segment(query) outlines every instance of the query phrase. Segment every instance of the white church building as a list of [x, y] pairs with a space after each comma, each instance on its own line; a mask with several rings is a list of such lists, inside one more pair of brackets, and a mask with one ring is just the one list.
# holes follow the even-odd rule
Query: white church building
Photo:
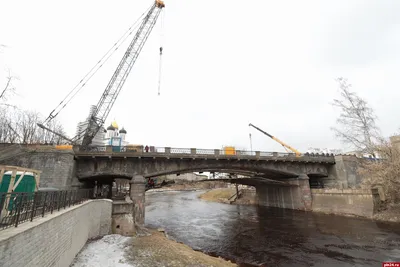
[[[101, 128], [96, 135], [92, 141], [92, 146], [125, 146], [129, 144], [126, 138], [127, 131], [122, 126], [121, 130], [115, 120], [106, 128]], [[78, 123], [77, 130], [77, 135], [81, 135], [80, 141], [82, 141], [83, 136], [82, 134], [86, 128], [88, 124], [89, 119], [91, 116], [90, 114], [85, 121]], [[92, 106], [90, 110], [91, 115], [94, 110], [96, 106]]]

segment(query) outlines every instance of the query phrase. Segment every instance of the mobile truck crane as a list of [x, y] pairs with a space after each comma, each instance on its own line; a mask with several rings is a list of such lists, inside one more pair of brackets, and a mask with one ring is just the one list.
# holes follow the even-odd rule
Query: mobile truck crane
[[286, 149], [286, 148], [290, 150], [295, 153], [296, 157], [300, 157], [302, 155], [299, 151], [292, 147], [288, 145], [281, 141], [277, 138], [262, 130], [256, 126], [250, 123], [249, 126], [250, 127], [252, 127], [264, 134], [266, 135], [280, 144]]
[[[87, 126], [83, 131], [73, 138], [69, 138], [62, 134], [54, 131], [45, 125], [55, 118], [58, 114], [69, 102], [75, 95], [78, 92], [73, 92], [76, 88], [73, 89], [67, 96], [50, 114], [43, 124], [38, 123], [38, 126], [55, 134], [68, 141], [72, 144], [77, 144], [81, 139], [80, 150], [86, 150], [91, 144], [93, 139], [103, 125], [132, 68], [155, 24], [162, 10], [166, 6], [162, 0], [155, 0], [146, 15], [143, 19], [133, 39], [129, 45], [118, 66], [111, 78], [106, 88], [102, 94], [96, 106], [91, 112]], [[160, 51], [162, 51], [162, 47], [160, 47]], [[80, 83], [84, 80], [83, 78]], [[86, 83], [85, 81], [82, 86]]]

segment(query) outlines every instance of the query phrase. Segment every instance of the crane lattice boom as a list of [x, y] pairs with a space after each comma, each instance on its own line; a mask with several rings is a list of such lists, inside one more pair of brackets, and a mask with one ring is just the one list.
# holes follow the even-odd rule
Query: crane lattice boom
[[119, 64], [101, 97], [95, 109], [91, 115], [87, 128], [83, 136], [81, 145], [85, 147], [90, 145], [93, 139], [99, 130], [103, 125], [110, 111], [128, 76], [138, 56], [154, 26], [161, 11], [165, 6], [163, 2], [159, 0], [156, 0], [143, 20], [143, 21], [134, 37]]
[[250, 127], [252, 127], [264, 134], [266, 135], [280, 144], [285, 148], [287, 148], [292, 151], [296, 154], [296, 157], [299, 157], [303, 154], [296, 149], [286, 144], [274, 136], [273, 136], [266, 132], [254, 125], [250, 123], [249, 126]]

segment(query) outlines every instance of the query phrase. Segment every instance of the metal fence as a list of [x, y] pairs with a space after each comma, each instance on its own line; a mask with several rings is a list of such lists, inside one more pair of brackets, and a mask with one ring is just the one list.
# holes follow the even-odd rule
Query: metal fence
[[41, 217], [48, 213], [52, 213], [80, 203], [93, 197], [93, 189], [81, 189], [77, 190], [50, 191], [46, 192], [0, 193], [0, 230], [14, 226], [15, 227], [24, 222], [29, 221], [33, 221], [34, 218]]

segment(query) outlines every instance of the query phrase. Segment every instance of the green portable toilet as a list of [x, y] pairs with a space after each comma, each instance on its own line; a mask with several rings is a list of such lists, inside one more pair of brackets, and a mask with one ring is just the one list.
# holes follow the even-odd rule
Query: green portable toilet
[[[25, 174], [20, 182], [13, 192], [14, 193], [22, 192], [27, 193], [32, 193], [29, 197], [29, 198], [33, 197], [33, 191], [34, 192], [35, 192], [36, 184], [35, 178], [33, 173], [27, 172], [25, 172]], [[11, 178], [12, 174], [12, 171], [8, 171], [4, 173], [2, 181], [0, 187], [0, 194], [3, 193], [7, 193]], [[12, 207], [13, 203], [16, 199], [17, 194], [15, 194], [15, 198], [12, 193], [11, 196], [8, 206], [8, 210], [12, 210]], [[17, 173], [16, 171], [16, 176], [14, 184], [15, 185], [19, 179], [20, 179], [24, 172], [18, 171]]]
[[[25, 174], [20, 182], [14, 191], [15, 192], [34, 192], [36, 187], [36, 183], [35, 178], [33, 173], [29, 172], [25, 172]], [[10, 182], [12, 174], [12, 171], [8, 171], [4, 173], [1, 185], [0, 186], [0, 193], [7, 193], [7, 192]], [[16, 174], [15, 183], [17, 183], [20, 178], [23, 174], [23, 172], [19, 171]]]

